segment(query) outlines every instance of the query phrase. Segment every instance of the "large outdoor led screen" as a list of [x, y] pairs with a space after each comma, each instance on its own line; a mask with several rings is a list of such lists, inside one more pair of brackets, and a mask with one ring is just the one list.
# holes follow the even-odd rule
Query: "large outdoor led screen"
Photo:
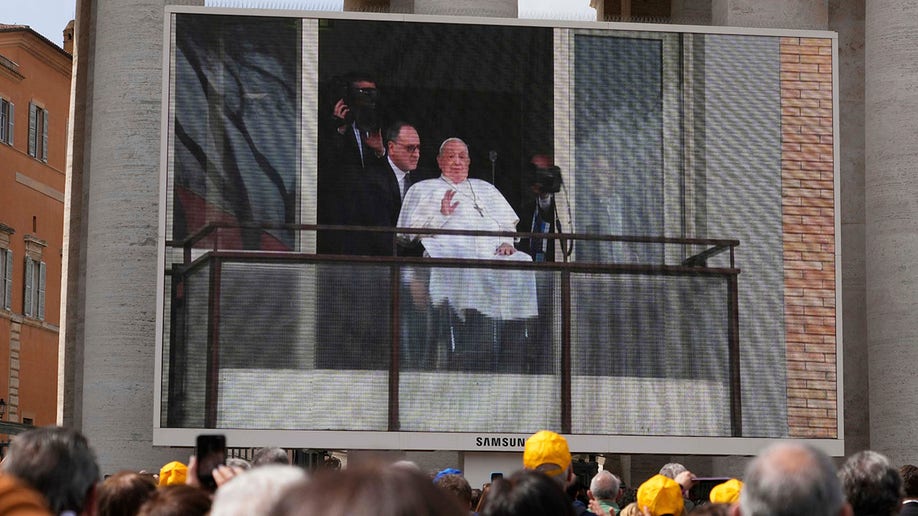
[[545, 427], [570, 435], [576, 449], [724, 453], [723, 443], [752, 452], [762, 439], [793, 437], [840, 444], [837, 296], [834, 35], [827, 33], [706, 33], [694, 28], [583, 23], [553, 26], [530, 22], [379, 15], [310, 17], [187, 8], [170, 12], [164, 80], [162, 267], [162, 314], [156, 442], [171, 445], [206, 427], [233, 433], [236, 444], [253, 443], [266, 431], [291, 447], [401, 449], [520, 449], [523, 437]]

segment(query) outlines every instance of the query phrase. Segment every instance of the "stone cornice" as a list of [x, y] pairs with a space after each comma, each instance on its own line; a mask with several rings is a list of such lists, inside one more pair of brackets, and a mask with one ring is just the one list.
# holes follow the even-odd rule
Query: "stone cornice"
[[9, 78], [17, 82], [21, 81], [25, 78], [19, 71], [17, 64], [3, 55], [0, 55], [0, 74]]
[[21, 48], [63, 75], [70, 77], [72, 73], [72, 56], [56, 45], [30, 29], [14, 29], [10, 30], [0, 30], [0, 49], [11, 47], [17, 47]]

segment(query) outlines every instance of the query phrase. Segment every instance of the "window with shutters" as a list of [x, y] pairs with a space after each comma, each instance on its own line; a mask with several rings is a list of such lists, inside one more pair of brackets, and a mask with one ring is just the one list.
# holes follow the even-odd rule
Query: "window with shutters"
[[47, 110], [34, 103], [30, 103], [28, 154], [33, 157], [47, 163], [48, 131], [48, 120], [49, 116]]
[[0, 302], [0, 308], [7, 311], [11, 311], [12, 301], [12, 277], [13, 255], [12, 250], [8, 249], [0, 248]]
[[0, 310], [12, 311], [13, 277], [13, 252], [10, 246], [10, 236], [15, 232], [14, 229], [0, 222]]
[[24, 305], [23, 315], [43, 320], [44, 316], [45, 288], [46, 280], [46, 263], [34, 260], [30, 257], [26, 257], [25, 268], [25, 284]]
[[5, 98], [0, 97], [0, 143], [4, 143], [9, 145], [13, 145], [14, 130], [14, 104]]
[[42, 250], [48, 244], [44, 241], [39, 239], [32, 235], [25, 235], [26, 250], [24, 280], [23, 316], [44, 320], [45, 311], [46, 265], [42, 258]]

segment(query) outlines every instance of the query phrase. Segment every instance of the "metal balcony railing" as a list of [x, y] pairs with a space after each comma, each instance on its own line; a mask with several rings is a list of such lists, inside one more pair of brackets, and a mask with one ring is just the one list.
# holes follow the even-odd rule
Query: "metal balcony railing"
[[[484, 259], [438, 258], [398, 256], [397, 234], [410, 231], [396, 228], [304, 225], [264, 226], [235, 226], [211, 225], [182, 242], [167, 242], [167, 249], [181, 250], [181, 261], [165, 264], [173, 286], [171, 305], [173, 316], [170, 325], [168, 407], [167, 424], [181, 424], [183, 400], [190, 390], [183, 353], [189, 344], [188, 330], [191, 318], [179, 313], [190, 309], [202, 310], [201, 306], [189, 307], [176, 301], [192, 288], [189, 279], [207, 271], [207, 282], [195, 280], [195, 289], [206, 288], [206, 364], [203, 383], [205, 389], [203, 427], [210, 428], [217, 426], [222, 356], [220, 343], [221, 318], [226, 316], [221, 309], [221, 276], [227, 264], [267, 265], [285, 267], [339, 265], [359, 269], [363, 267], [388, 267], [388, 364], [388, 431], [403, 430], [399, 410], [401, 362], [402, 310], [405, 285], [401, 280], [408, 268], [498, 269], [530, 271], [559, 278], [560, 287], [550, 292], [552, 305], [559, 307], [560, 327], [552, 330], [559, 340], [560, 357], [555, 369], [560, 377], [560, 429], [564, 434], [572, 432], [572, 323], [575, 318], [572, 303], [572, 276], [607, 278], [624, 275], [643, 278], [664, 277], [688, 278], [705, 277], [721, 278], [726, 284], [725, 308], [726, 364], [729, 398], [729, 431], [732, 436], [742, 436], [742, 422], [738, 295], [738, 269], [735, 265], [735, 249], [740, 244], [737, 240], [579, 234], [545, 234], [481, 231], [410, 229], [412, 235], [453, 235], [551, 239], [556, 241], [560, 260], [549, 262], [527, 262]], [[263, 231], [286, 232], [304, 248], [314, 246], [316, 235], [323, 232], [387, 233], [392, 235], [392, 256], [360, 256], [317, 253], [309, 251], [272, 251], [233, 249], [221, 235], [239, 231]], [[629, 246], [656, 250], [642, 254], [651, 258], [645, 261], [585, 261], [578, 258], [578, 249], [592, 246]]]

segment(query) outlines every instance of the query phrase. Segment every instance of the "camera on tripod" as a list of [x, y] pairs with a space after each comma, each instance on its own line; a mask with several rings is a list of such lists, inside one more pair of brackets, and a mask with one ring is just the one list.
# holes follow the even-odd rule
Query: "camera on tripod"
[[542, 194], [552, 194], [560, 191], [562, 184], [562, 180], [561, 169], [556, 166], [541, 167], [531, 163], [528, 165], [527, 178], [527, 183]]

